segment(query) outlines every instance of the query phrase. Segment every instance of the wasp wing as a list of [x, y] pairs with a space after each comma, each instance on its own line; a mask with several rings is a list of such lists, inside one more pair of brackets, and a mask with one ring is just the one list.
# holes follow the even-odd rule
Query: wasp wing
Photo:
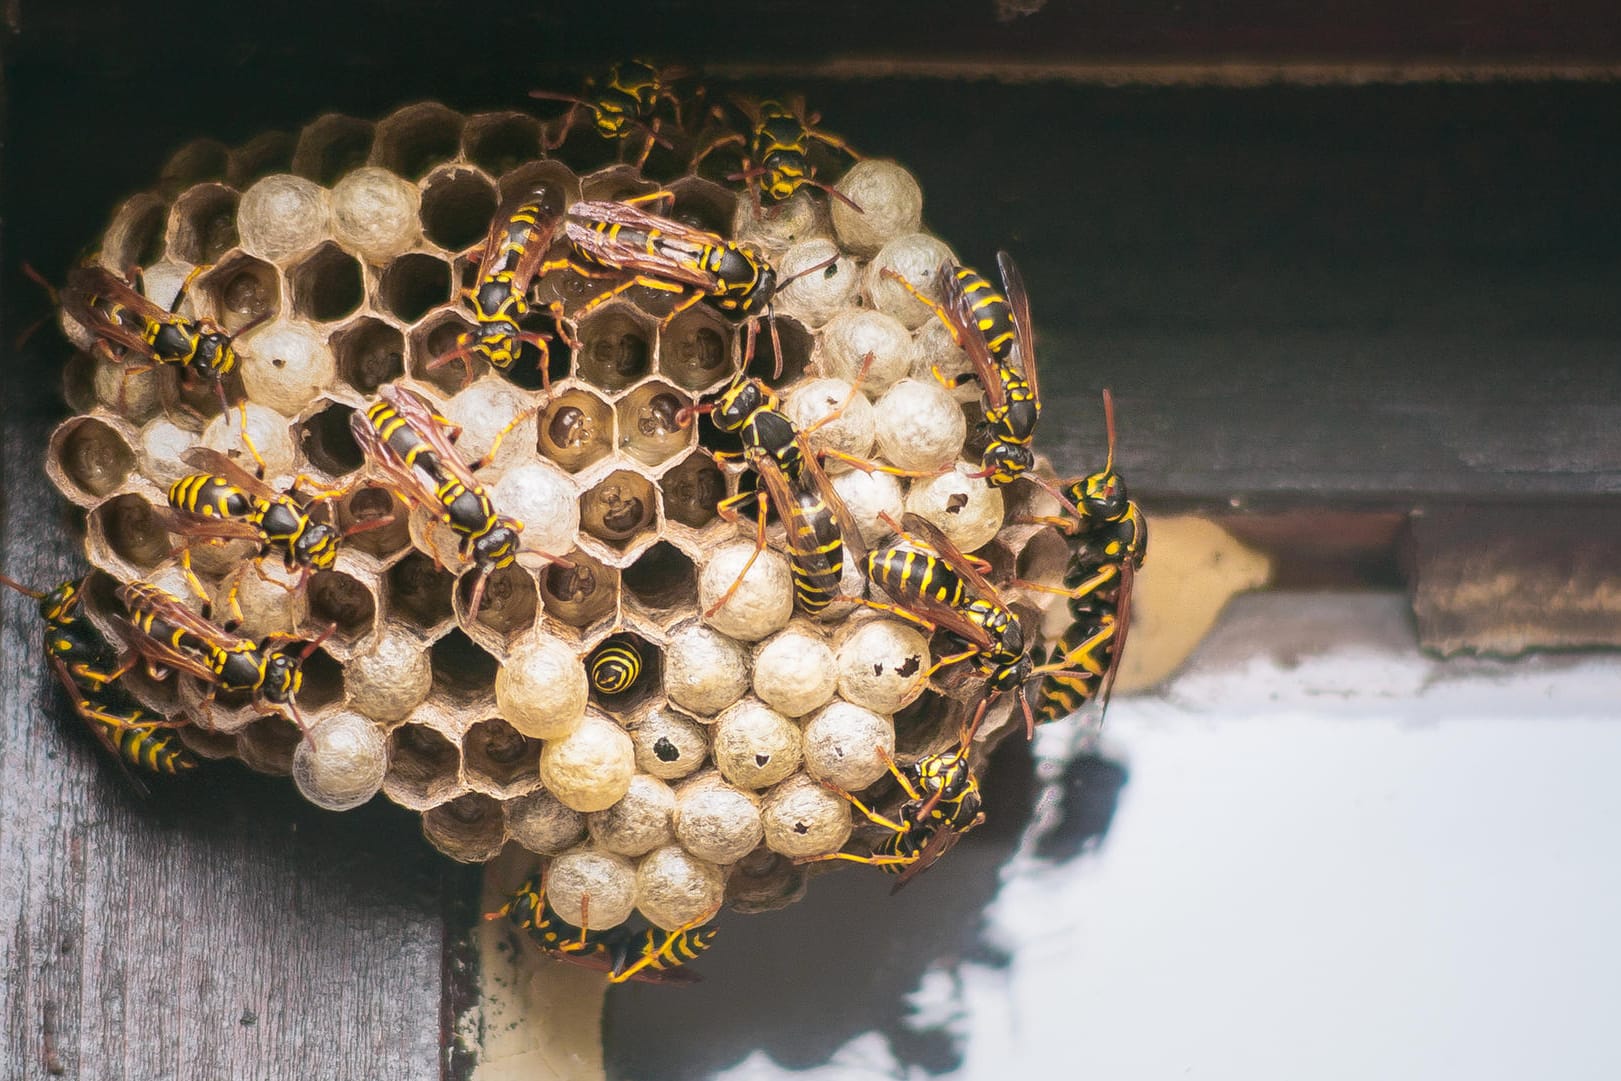
[[195, 446], [182, 453], [181, 460], [194, 468], [221, 476], [237, 486], [255, 495], [272, 500], [280, 499], [280, 495], [263, 480], [224, 453], [210, 447]]
[[914, 512], [908, 512], [903, 516], [902, 525], [908, 534], [920, 534], [929, 546], [984, 599], [1006, 607], [998, 591], [980, 572], [969, 557], [965, 554], [932, 522]]
[[911, 880], [931, 867], [948, 853], [961, 840], [962, 836], [983, 822], [985, 817], [982, 811], [969, 825], [960, 830], [944, 827], [936, 829], [919, 853], [918, 858], [901, 872], [890, 892], [892, 896], [906, 886]]
[[1015, 331], [1015, 345], [1023, 375], [1037, 401], [1040, 393], [1034, 349], [1034, 342], [1028, 294], [1022, 274], [1008, 253], [1000, 250], [997, 257], [1007, 299], [1011, 308]]
[[[684, 285], [709, 293], [715, 290], [715, 277], [697, 264], [696, 258], [703, 248], [724, 246], [724, 239], [668, 218], [659, 217], [623, 203], [584, 201], [570, 207], [564, 226], [570, 243], [598, 263]], [[595, 230], [589, 222], [621, 227], [616, 230]]]
[[436, 492], [418, 470], [407, 465], [367, 421], [362, 411], [355, 411], [349, 417], [351, 432], [366, 458], [381, 470], [389, 484], [397, 493], [412, 502], [427, 509], [442, 519], [446, 513]]
[[833, 514], [840, 529], [846, 558], [853, 561], [863, 560], [866, 554], [866, 546], [857, 524], [835, 488], [804, 433], [797, 433], [796, 437], [800, 445], [801, 455], [810, 483], [814, 485]]
[[942, 263], [937, 273], [940, 279], [945, 298], [943, 308], [947, 313], [958, 338], [974, 369], [990, 408], [1002, 408], [1006, 402], [996, 360], [990, 353], [988, 344], [974, 314], [971, 301], [963, 289], [954, 264], [948, 261]]
[[140, 332], [109, 313], [96, 300], [110, 302], [130, 311], [143, 321], [170, 322], [175, 318], [111, 272], [100, 266], [82, 266], [70, 272], [60, 294], [60, 305], [69, 316], [100, 337], [150, 359], [156, 359], [153, 347]]

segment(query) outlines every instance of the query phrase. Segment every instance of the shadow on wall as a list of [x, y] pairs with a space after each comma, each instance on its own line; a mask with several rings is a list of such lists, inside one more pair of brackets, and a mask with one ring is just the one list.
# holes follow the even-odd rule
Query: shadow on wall
[[[697, 963], [705, 981], [689, 989], [633, 984], [610, 993], [605, 1026], [607, 1071], [611, 1079], [659, 1077], [662, 1081], [703, 1081], [758, 1052], [789, 1070], [824, 1066], [838, 1049], [865, 1032], [882, 1033], [897, 1064], [933, 1075], [949, 1074], [963, 1062], [948, 1019], [931, 1007], [927, 1024], [914, 1019], [909, 998], [931, 970], [953, 973], [965, 961], [992, 968], [1006, 967], [1010, 959], [986, 934], [984, 912], [999, 890], [999, 870], [1013, 855], [1031, 821], [1037, 782], [1029, 744], [1011, 738], [994, 757], [984, 781], [988, 822], [935, 867], [891, 898], [892, 877], [860, 866], [840, 870], [838, 882], [814, 883], [806, 899], [782, 911], [754, 917], [726, 916], [715, 948]], [[1085, 752], [1068, 761], [1052, 789], [1061, 799], [1054, 824], [1034, 845], [1042, 860], [1066, 861], [1093, 850], [1107, 832], [1127, 773], [1122, 764]]]

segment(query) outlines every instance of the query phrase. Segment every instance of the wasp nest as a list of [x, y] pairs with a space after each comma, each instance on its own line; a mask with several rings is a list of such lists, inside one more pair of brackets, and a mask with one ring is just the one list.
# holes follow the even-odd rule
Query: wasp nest
[[[550, 901], [571, 920], [588, 893], [591, 924], [603, 927], [633, 912], [671, 928], [726, 900], [746, 911], [777, 907], [802, 893], [805, 870], [791, 859], [837, 851], [856, 826], [850, 806], [819, 781], [857, 792], [885, 784], [887, 754], [904, 763], [952, 745], [980, 686], [929, 686], [930, 641], [897, 619], [841, 601], [814, 619], [797, 613], [779, 526], [728, 602], [705, 618], [754, 553], [752, 531], [719, 518], [716, 502], [753, 482], [743, 465], [716, 466], [706, 449], [736, 449], [705, 420], [686, 425], [681, 411], [722, 391], [741, 366], [744, 331], [704, 303], [661, 326], [670, 298], [638, 288], [594, 310], [577, 325], [578, 348], [552, 341], [549, 393], [530, 358], [501, 373], [478, 359], [433, 366], [474, 325], [460, 295], [495, 209], [511, 193], [546, 186], [564, 201], [624, 198], [660, 187], [625, 165], [577, 175], [562, 157], [544, 157], [541, 125], [522, 113], [465, 115], [423, 103], [376, 122], [327, 115], [292, 136], [179, 155], [162, 188], [125, 201], [100, 242], [100, 264], [120, 274], [141, 267], [145, 294], [164, 306], [199, 266], [181, 310], [241, 332], [224, 414], [213, 388], [79, 353], [66, 380], [73, 415], [51, 436], [46, 467], [59, 490], [88, 514], [87, 555], [103, 577], [91, 595], [107, 598], [116, 582], [146, 579], [191, 599], [163, 509], [187, 448], [204, 443], [252, 468], [241, 433], [249, 433], [278, 491], [300, 476], [346, 492], [331, 504], [334, 526], [374, 525], [345, 539], [335, 564], [304, 583], [242, 542], [190, 544], [193, 565], [219, 616], [233, 586], [247, 635], [330, 633], [304, 662], [298, 704], [310, 731], [228, 699], [199, 711], [194, 692], [133, 677], [138, 695], [193, 722], [181, 735], [197, 752], [292, 776], [310, 801], [334, 809], [353, 807], [377, 792], [423, 815], [427, 838], [456, 860], [487, 861], [510, 842], [553, 857]], [[758, 245], [784, 276], [825, 263], [777, 296], [774, 337], [762, 322], [753, 372], [775, 379], [793, 420], [806, 425], [837, 407], [865, 366], [863, 393], [813, 438], [821, 446], [935, 475], [920, 480], [854, 470], [833, 458], [827, 468], [869, 547], [891, 536], [883, 518], [916, 511], [990, 564], [999, 579], [1057, 573], [1065, 551], [1050, 530], [1013, 521], [1039, 499], [1033, 485], [994, 489], [975, 478], [978, 395], [944, 390], [930, 370], [963, 371], [965, 361], [925, 307], [878, 273], [891, 266], [928, 289], [947, 247], [921, 230], [922, 193], [899, 166], [864, 160], [842, 180], [863, 214], [808, 189], [764, 214], [747, 194], [692, 174], [670, 181], [672, 217]], [[491, 574], [476, 618], [467, 618], [473, 572], [453, 556], [456, 539], [402, 501], [363, 456], [349, 425], [386, 383], [410, 388], [464, 430], [457, 446], [471, 461], [520, 416], [496, 460], [478, 474], [500, 511], [524, 521], [523, 545], [568, 562], [522, 561]], [[586, 661], [611, 636], [637, 651], [641, 672], [617, 694], [594, 687]], [[539, 287], [574, 307], [603, 286], [552, 274]], [[845, 593], [864, 592], [858, 560], [846, 560]], [[1013, 590], [1033, 634], [1037, 611]], [[893, 785], [868, 793], [881, 806]]]

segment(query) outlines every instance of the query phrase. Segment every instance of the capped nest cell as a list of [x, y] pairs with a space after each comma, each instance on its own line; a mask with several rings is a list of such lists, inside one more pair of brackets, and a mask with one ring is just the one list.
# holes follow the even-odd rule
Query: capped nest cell
[[[740, 370], [747, 337], [738, 321], [702, 302], [673, 316], [670, 295], [632, 287], [577, 322], [571, 343], [552, 335], [547, 389], [527, 348], [511, 369], [439, 361], [475, 324], [461, 291], [477, 271], [471, 260], [505, 196], [541, 181], [570, 202], [673, 190], [671, 216], [752, 244], [785, 270], [817, 268], [778, 295], [772, 326], [758, 323], [752, 374], [770, 380], [797, 423], [813, 422], [867, 373], [853, 404], [815, 442], [930, 476], [870, 475], [830, 459], [829, 469], [870, 547], [891, 538], [881, 515], [922, 514], [1010, 577], [1056, 574], [1020, 561], [1026, 550], [1064, 558], [1050, 527], [1014, 521], [1037, 501], [1034, 486], [987, 487], [972, 442], [977, 397], [943, 390], [931, 369], [961, 370], [961, 358], [924, 307], [877, 271], [889, 265], [929, 289], [947, 245], [921, 231], [922, 192], [899, 166], [864, 160], [847, 177], [862, 214], [809, 188], [761, 212], [748, 192], [698, 176], [648, 178], [622, 163], [579, 175], [572, 149], [600, 157], [593, 133], [576, 131], [547, 159], [541, 124], [517, 112], [470, 118], [430, 102], [372, 121], [325, 115], [271, 162], [260, 142], [225, 155], [217, 176], [127, 200], [100, 241], [99, 264], [117, 273], [139, 265], [151, 290], [204, 266], [182, 309], [238, 332], [241, 367], [226, 391], [248, 403], [221, 416], [212, 387], [181, 387], [170, 370], [123, 380], [115, 361], [80, 359], [67, 396], [80, 407], [51, 437], [46, 468], [61, 494], [86, 513], [99, 625], [113, 625], [115, 584], [150, 579], [201, 610], [178, 568], [165, 499], [188, 447], [206, 443], [253, 470], [239, 427], [245, 415], [272, 490], [303, 483], [337, 493], [311, 513], [345, 535], [335, 561], [300, 580], [270, 555], [255, 569], [246, 549], [192, 541], [194, 569], [218, 620], [235, 585], [248, 633], [319, 639], [296, 700], [309, 735], [238, 696], [189, 710], [182, 737], [210, 758], [234, 753], [255, 769], [291, 775], [307, 799], [334, 810], [356, 806], [378, 792], [423, 816], [426, 836], [453, 859], [483, 862], [511, 842], [602, 878], [588, 905], [594, 928], [632, 916], [671, 929], [723, 901], [753, 913], [800, 897], [807, 871], [793, 860], [836, 852], [864, 822], [825, 783], [889, 800], [888, 755], [902, 766], [955, 743], [983, 682], [927, 677], [943, 643], [887, 615], [841, 601], [816, 617], [796, 607], [781, 525], [773, 514], [767, 549], [754, 558], [752, 510], [731, 523], [717, 505], [758, 482], [745, 464], [710, 457], [739, 445], [692, 407], [714, 400]], [[357, 444], [351, 425], [385, 388], [405, 388], [462, 428], [457, 450], [475, 460], [512, 421], [499, 454], [475, 476], [499, 507], [523, 521], [525, 555], [487, 575], [476, 615], [470, 601], [479, 572], [457, 555], [457, 537], [412, 504]], [[575, 308], [605, 285], [552, 271], [535, 290]], [[155, 708], [185, 709], [194, 692], [133, 682]], [[1034, 637], [1038, 595], [1007, 589]], [[552, 900], [565, 917], [581, 908], [562, 875]], [[1005, 730], [1011, 696], [994, 706], [984, 734]], [[868, 588], [850, 559], [845, 594]], [[747, 563], [741, 586], [717, 606]]]

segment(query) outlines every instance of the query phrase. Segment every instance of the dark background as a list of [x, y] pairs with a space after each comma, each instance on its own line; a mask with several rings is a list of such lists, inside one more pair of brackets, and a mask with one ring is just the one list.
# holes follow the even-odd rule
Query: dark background
[[[1001, 23], [991, 3], [534, 4], [527, 13], [439, 4], [13, 4], [7, 8], [4, 188], [0, 196], [5, 400], [0, 534], [5, 572], [43, 587], [75, 570], [70, 518], [38, 472], [44, 439], [61, 410], [56, 380], [64, 350], [49, 330], [15, 351], [8, 342], [47, 305], [18, 269], [24, 259], [58, 281], [124, 196], [152, 185], [170, 155], [192, 137], [237, 144], [265, 129], [294, 130], [326, 110], [373, 116], [428, 97], [465, 110], [525, 107], [528, 88], [573, 89], [585, 73], [630, 55], [757, 72], [780, 63], [796, 73], [755, 87], [804, 90], [827, 124], [867, 153], [896, 157], [920, 177], [928, 226], [982, 267], [1004, 246], [1020, 258], [1034, 301], [1047, 403], [1042, 442], [1067, 473], [1101, 457], [1100, 387], [1114, 387], [1121, 417], [1121, 465], [1151, 509], [1234, 508], [1283, 551], [1333, 549], [1323, 522], [1364, 521], [1352, 579], [1390, 581], [1403, 518], [1413, 508], [1491, 507], [1494, 522], [1534, 522], [1551, 505], [1602, 510], [1621, 485], [1621, 235], [1621, 87], [1603, 73], [1621, 53], [1621, 23], [1606, 4], [1390, 3], [1056, 3], [1032, 17]], [[0, 916], [4, 916], [4, 1062], [19, 1076], [423, 1077], [465, 1061], [441, 1057], [439, 1024], [467, 995], [459, 943], [477, 874], [432, 855], [409, 816], [381, 803], [342, 817], [307, 808], [279, 782], [224, 764], [188, 792], [138, 800], [69, 724], [38, 663], [32, 610], [7, 602], [0, 666]], [[802, 933], [771, 933], [818, 918], [807, 910], [749, 921], [742, 958], [766, 972], [786, 964]], [[888, 952], [897, 989], [933, 949], [961, 949], [968, 910], [943, 931]], [[1003, 79], [880, 77], [892, 61], [1001, 74]], [[1142, 79], [1091, 82], [1101, 62], [1143, 65]], [[1018, 822], [1020, 785], [1006, 782], [992, 821]], [[1350, 85], [1367, 67], [1441, 78]], [[1563, 66], [1585, 74], [1578, 80], [1501, 79]], [[1035, 70], [1065, 69], [1065, 79], [1015, 81]]]

